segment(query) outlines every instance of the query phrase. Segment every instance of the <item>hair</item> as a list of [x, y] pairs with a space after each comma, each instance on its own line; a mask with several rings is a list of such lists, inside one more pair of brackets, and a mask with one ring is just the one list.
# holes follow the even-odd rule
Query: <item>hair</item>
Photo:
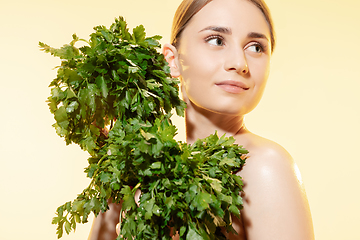
[[[176, 47], [178, 47], [182, 31], [184, 30], [193, 16], [212, 0], [183, 0], [179, 6], [175, 14], [172, 27], [171, 36], [171, 44]], [[261, 10], [269, 26], [270, 30], [271, 52], [273, 52], [275, 45], [276, 40], [275, 39], [275, 34], [274, 27], [270, 11], [264, 0], [246, 0], [252, 3]]]

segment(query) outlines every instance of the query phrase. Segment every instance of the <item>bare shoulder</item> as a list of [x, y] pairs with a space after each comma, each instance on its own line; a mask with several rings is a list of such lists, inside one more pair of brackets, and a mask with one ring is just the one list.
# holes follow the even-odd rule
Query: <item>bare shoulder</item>
[[314, 239], [311, 216], [305, 191], [301, 179], [300, 173], [291, 155], [281, 146], [274, 142], [251, 133], [246, 133], [236, 138], [238, 143], [243, 145], [249, 151], [248, 158], [244, 167], [238, 174], [243, 178], [244, 184], [244, 208], [242, 211], [242, 216], [247, 237], [248, 240], [267, 239], [275, 239], [310, 240]]
[[236, 136], [237, 143], [243, 145], [248, 149], [249, 149], [250, 154], [258, 156], [263, 155], [277, 159], [280, 156], [283, 160], [287, 159], [287, 160], [291, 159], [291, 157], [289, 153], [280, 145], [275, 142], [257, 135], [250, 132], [246, 132], [246, 133], [239, 135], [241, 136]]
[[255, 171], [258, 179], [260, 173], [264, 177], [270, 177], [274, 174], [283, 174], [289, 171], [293, 174], [298, 177], [299, 181], [301, 180], [300, 176], [295, 163], [293, 159], [289, 153], [280, 145], [268, 139], [259, 136], [249, 132], [245, 133], [238, 137], [236, 137], [237, 143], [243, 145], [249, 152], [247, 161], [245, 166], [241, 172], [241, 176], [246, 176], [250, 178], [254, 177], [252, 173]]

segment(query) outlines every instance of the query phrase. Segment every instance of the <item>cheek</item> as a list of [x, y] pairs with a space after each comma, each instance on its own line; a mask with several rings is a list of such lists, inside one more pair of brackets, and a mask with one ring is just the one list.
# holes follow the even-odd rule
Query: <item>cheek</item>
[[256, 59], [253, 60], [248, 63], [251, 76], [252, 80], [253, 78], [253, 83], [256, 88], [262, 89], [265, 87], [270, 71], [270, 59], [269, 57], [265, 57], [260, 61], [256, 61]]
[[249, 69], [249, 75], [243, 79], [243, 80], [249, 84], [250, 89], [243, 97], [239, 103], [241, 106], [241, 111], [243, 115], [251, 111], [257, 106], [261, 99], [266, 86], [267, 80], [269, 75], [270, 63], [270, 58], [267, 56], [263, 56], [259, 58], [255, 58], [247, 55], [247, 61]]
[[253, 64], [251, 70], [250, 68], [251, 76], [252, 80], [253, 78], [254, 90], [252, 100], [253, 104], [252, 109], [253, 107], [254, 109], [261, 99], [266, 86], [267, 81], [270, 71], [270, 63], [269, 59], [264, 59], [264, 61], [257, 61], [259, 62]]
[[209, 96], [212, 88], [211, 83], [212, 83], [211, 78], [212, 74], [211, 69], [207, 63], [201, 59], [197, 61], [193, 61], [192, 65], [188, 68], [183, 70], [182, 77], [182, 81], [184, 93], [185, 101], [191, 100], [190, 101], [198, 106], [201, 106], [206, 108], [208, 107], [206, 103], [209, 101]]
[[193, 78], [197, 76], [200, 76], [206, 72], [214, 68], [214, 66], [219, 64], [219, 56], [215, 51], [210, 51], [204, 44], [202, 39], [194, 39], [191, 41], [184, 41], [180, 47], [179, 52], [179, 60], [182, 67], [182, 74], [184, 78]]
[[198, 54], [189, 54], [182, 57], [181, 62], [181, 74], [186, 91], [197, 91], [203, 87], [210, 86], [212, 77], [214, 74], [216, 68], [216, 64], [212, 57], [210, 56], [199, 53], [199, 51], [187, 51]]

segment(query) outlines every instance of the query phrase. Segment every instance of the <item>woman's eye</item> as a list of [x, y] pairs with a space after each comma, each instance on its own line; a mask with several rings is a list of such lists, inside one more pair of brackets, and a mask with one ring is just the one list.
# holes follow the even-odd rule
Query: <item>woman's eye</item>
[[255, 44], [250, 46], [247, 48], [247, 49], [253, 52], [258, 53], [262, 53], [264, 51], [262, 46], [257, 44]]
[[224, 45], [223, 40], [222, 38], [218, 37], [214, 37], [210, 38], [206, 40], [209, 44], [217, 46], [222, 46]]

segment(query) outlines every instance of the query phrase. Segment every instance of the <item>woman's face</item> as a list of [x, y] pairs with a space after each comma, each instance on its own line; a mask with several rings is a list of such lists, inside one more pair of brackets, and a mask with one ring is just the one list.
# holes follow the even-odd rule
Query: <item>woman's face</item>
[[183, 86], [188, 99], [197, 106], [215, 112], [234, 115], [243, 115], [253, 110], [260, 100], [268, 77], [271, 51], [269, 27], [261, 11], [252, 3], [246, 0], [213, 0], [201, 9], [190, 21], [182, 33], [178, 50], [179, 69]]

